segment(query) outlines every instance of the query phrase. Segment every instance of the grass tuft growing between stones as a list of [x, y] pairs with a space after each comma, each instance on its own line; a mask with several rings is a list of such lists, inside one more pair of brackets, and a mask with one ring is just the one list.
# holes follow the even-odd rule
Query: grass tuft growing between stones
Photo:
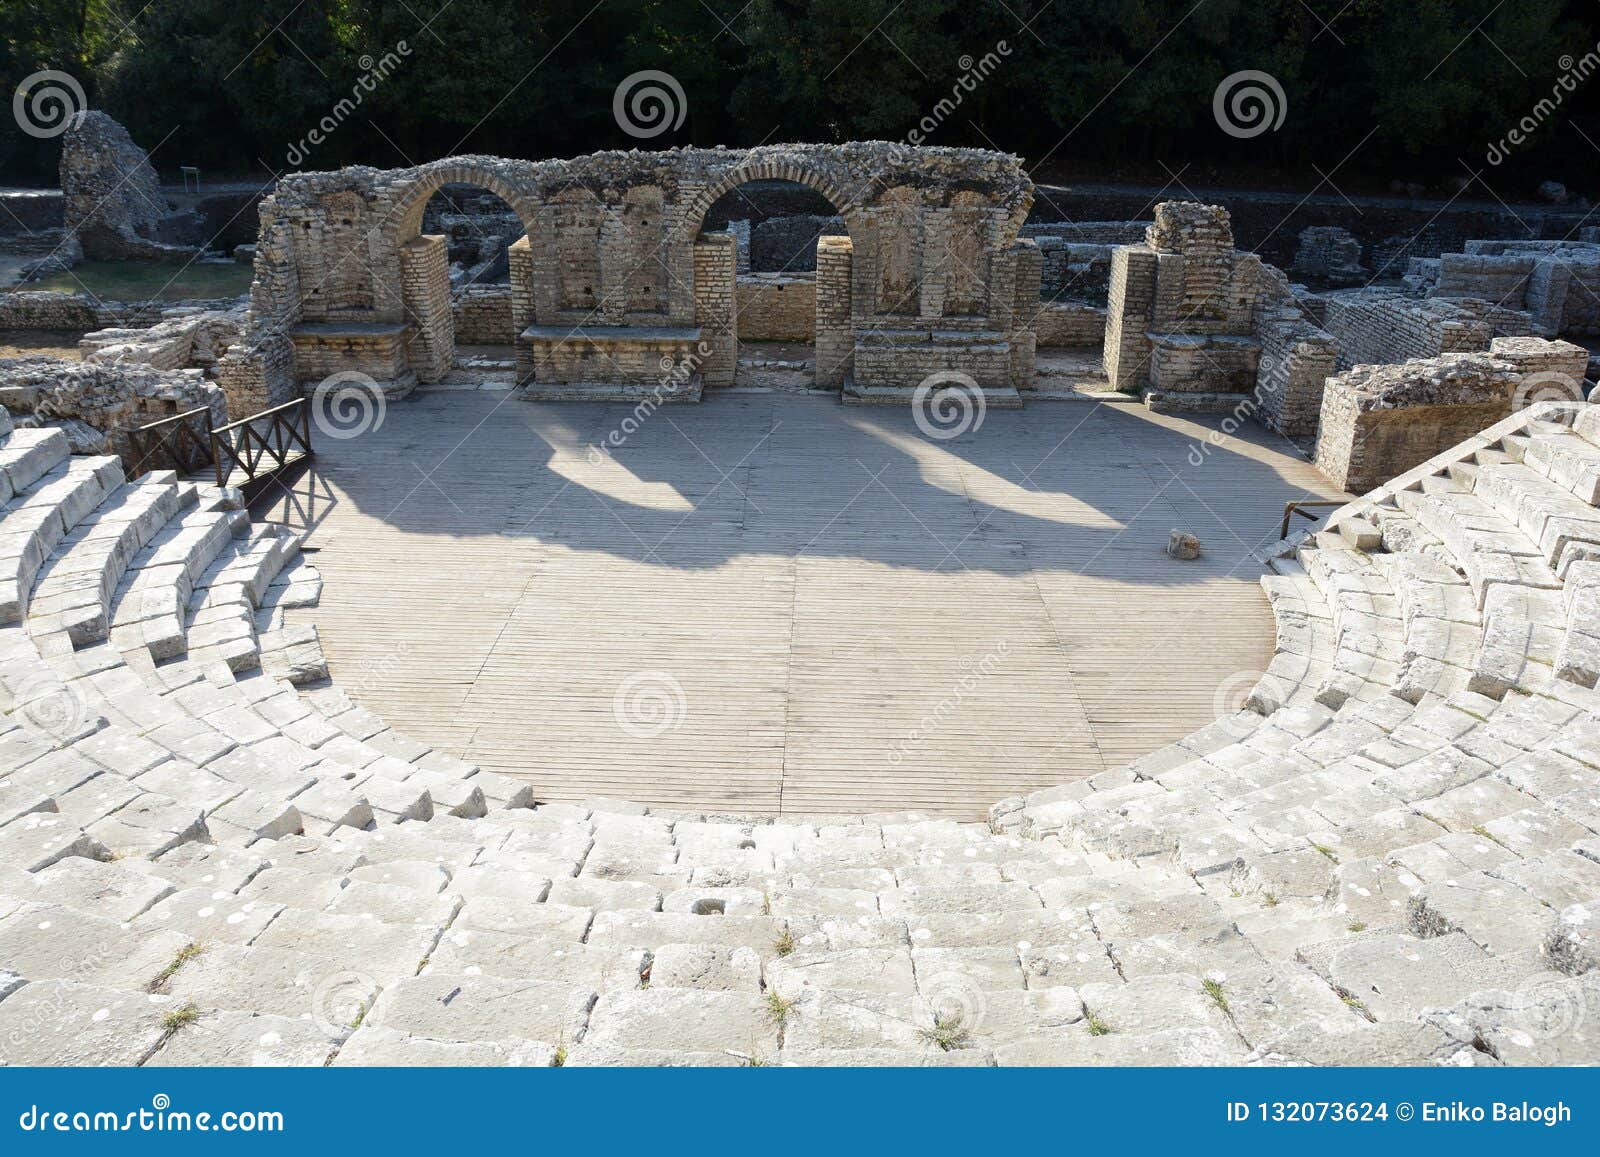
[[181, 949], [169, 963], [163, 968], [149, 984], [148, 991], [152, 993], [162, 993], [172, 978], [187, 962], [200, 956], [205, 950], [205, 945], [199, 942], [192, 942]]
[[958, 1014], [936, 1013], [932, 1027], [919, 1029], [919, 1033], [924, 1040], [947, 1052], [969, 1047], [971, 1034], [963, 1024]]
[[1113, 1030], [1109, 1024], [1094, 1011], [1088, 1011], [1085, 1018], [1088, 1034], [1093, 1037], [1097, 1037], [1111, 1034]]
[[793, 953], [796, 948], [796, 941], [790, 928], [786, 924], [775, 940], [773, 945], [775, 953], [780, 957], [785, 957]]
[[170, 1037], [186, 1026], [198, 1020], [200, 1013], [198, 1006], [191, 1002], [166, 1014], [161, 1021], [161, 1026], [166, 1037]]
[[1224, 1012], [1229, 1011], [1229, 1004], [1222, 983], [1217, 980], [1208, 978], [1202, 981], [1202, 987], [1207, 996]]
[[774, 991], [768, 991], [763, 998], [769, 1019], [780, 1028], [784, 1026], [790, 1013], [797, 1002], [797, 999], [785, 999]]

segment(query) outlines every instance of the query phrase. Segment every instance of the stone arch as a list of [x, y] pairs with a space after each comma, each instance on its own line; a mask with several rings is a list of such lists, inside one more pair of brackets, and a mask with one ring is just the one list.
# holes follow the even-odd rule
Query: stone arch
[[537, 222], [538, 200], [508, 180], [490, 165], [474, 158], [447, 158], [419, 167], [417, 177], [400, 189], [385, 222], [385, 230], [390, 247], [397, 246], [419, 234], [426, 206], [431, 197], [446, 184], [468, 184], [477, 186], [497, 195], [508, 204], [517, 215], [526, 233], [532, 232]]
[[[442, 239], [422, 239], [421, 228], [428, 201], [446, 184], [474, 185], [501, 198], [516, 215], [526, 238], [537, 224], [537, 202], [489, 162], [470, 157], [446, 159], [421, 166], [416, 177], [398, 186], [384, 221], [384, 250], [395, 258], [399, 279], [395, 289], [403, 316], [411, 327], [406, 356], [420, 382], [438, 381], [449, 372], [455, 360], [455, 330], [447, 260]], [[520, 282], [513, 272], [510, 307], [512, 339], [531, 312], [531, 286]]]
[[782, 163], [771, 160], [758, 160], [739, 164], [711, 184], [688, 205], [683, 215], [684, 226], [691, 240], [698, 233], [706, 215], [719, 198], [740, 185], [754, 181], [781, 180], [805, 186], [828, 199], [845, 219], [846, 228], [854, 233], [859, 231], [859, 199], [850, 195], [825, 173], [811, 167]]

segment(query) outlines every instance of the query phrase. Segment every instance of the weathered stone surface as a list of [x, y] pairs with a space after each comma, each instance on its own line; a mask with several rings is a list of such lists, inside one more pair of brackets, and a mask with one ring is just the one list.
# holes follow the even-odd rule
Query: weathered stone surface
[[402, 981], [384, 991], [363, 1023], [435, 1040], [465, 1042], [494, 1042], [512, 1039], [554, 1042], [558, 1048], [581, 1037], [596, 995], [589, 988], [557, 983], [524, 981], [497, 977], [432, 974]]

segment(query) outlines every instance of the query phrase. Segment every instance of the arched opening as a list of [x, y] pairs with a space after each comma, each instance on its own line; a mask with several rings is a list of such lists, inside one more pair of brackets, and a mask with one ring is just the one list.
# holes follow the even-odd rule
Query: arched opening
[[427, 200], [422, 211], [420, 234], [444, 238], [448, 268], [450, 305], [455, 345], [452, 371], [466, 371], [475, 377], [511, 375], [515, 367], [510, 247], [526, 235], [526, 229], [516, 210], [501, 195], [473, 182], [449, 182], [441, 185]]
[[702, 216], [701, 232], [731, 234], [735, 244], [735, 325], [739, 350], [736, 385], [795, 391], [817, 388], [816, 357], [818, 334], [818, 244], [825, 238], [850, 236], [840, 204], [817, 188], [789, 179], [756, 177], [741, 181], [718, 196]]

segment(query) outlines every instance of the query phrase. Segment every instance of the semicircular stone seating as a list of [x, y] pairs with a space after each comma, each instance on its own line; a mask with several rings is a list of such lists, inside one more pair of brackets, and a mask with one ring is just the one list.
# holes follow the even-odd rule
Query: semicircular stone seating
[[1277, 655], [1242, 709], [1128, 766], [995, 806], [987, 826], [902, 815], [804, 818], [673, 814], [607, 800], [539, 806], [527, 787], [411, 741], [328, 685], [313, 629], [294, 620], [320, 588], [292, 533], [250, 523], [235, 494], [157, 474], [127, 482], [116, 459], [72, 457], [60, 432], [0, 427], [0, 1055], [8, 1063], [209, 1064], [840, 1064], [1565, 1063], [1600, 1060], [1596, 934], [1600, 877], [1600, 408], [1547, 405], [1512, 418], [1334, 515], [1325, 531], [1274, 552], [1264, 586], [1277, 620]]

